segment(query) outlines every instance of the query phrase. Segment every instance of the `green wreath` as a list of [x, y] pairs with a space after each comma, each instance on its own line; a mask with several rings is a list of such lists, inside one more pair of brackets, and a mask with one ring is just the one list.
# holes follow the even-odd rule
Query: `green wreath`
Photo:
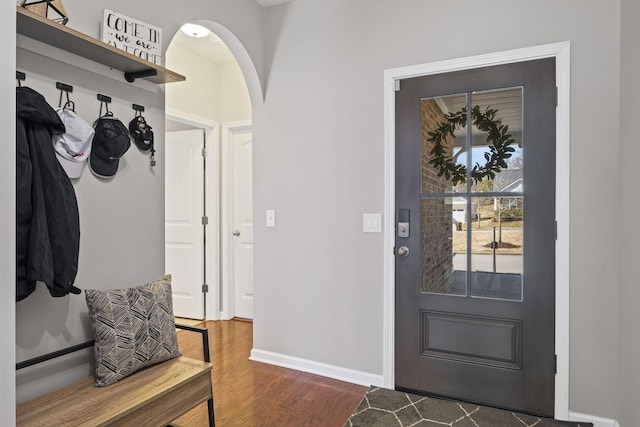
[[[488, 177], [492, 179], [504, 168], [508, 167], [505, 159], [510, 158], [515, 150], [511, 145], [516, 141], [508, 132], [508, 125], [503, 125], [501, 120], [495, 118], [497, 110], [487, 107], [483, 113], [477, 105], [472, 108], [471, 113], [473, 124], [480, 130], [487, 133], [486, 140], [490, 151], [484, 154], [486, 162], [483, 166], [476, 162], [471, 171], [471, 178], [477, 183]], [[444, 176], [455, 185], [466, 182], [467, 174], [467, 169], [465, 165], [459, 165], [455, 163], [452, 157], [447, 154], [443, 143], [448, 136], [452, 137], [457, 129], [465, 126], [467, 121], [467, 108], [463, 107], [459, 112], [445, 114], [445, 120], [436, 130], [429, 132], [427, 140], [434, 144], [430, 152], [431, 156], [429, 163], [439, 170], [438, 176]]]

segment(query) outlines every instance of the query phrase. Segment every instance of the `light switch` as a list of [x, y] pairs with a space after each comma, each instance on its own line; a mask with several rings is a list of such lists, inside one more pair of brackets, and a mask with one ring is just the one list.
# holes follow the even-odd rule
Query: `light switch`
[[364, 213], [363, 216], [363, 232], [367, 233], [368, 232], [382, 232], [382, 215], [379, 213]]
[[275, 210], [266, 210], [266, 227], [275, 227], [276, 225], [276, 215]]

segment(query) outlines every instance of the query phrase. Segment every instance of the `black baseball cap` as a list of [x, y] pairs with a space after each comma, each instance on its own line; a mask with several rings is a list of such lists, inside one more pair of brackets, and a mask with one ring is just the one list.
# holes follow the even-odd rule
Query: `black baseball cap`
[[114, 117], [108, 116], [103, 116], [98, 119], [94, 126], [95, 132], [92, 143], [92, 148], [89, 160], [90, 169], [93, 174], [101, 178], [109, 178], [114, 176], [118, 169], [119, 163], [119, 159], [124, 155], [131, 145], [128, 129], [121, 121]]

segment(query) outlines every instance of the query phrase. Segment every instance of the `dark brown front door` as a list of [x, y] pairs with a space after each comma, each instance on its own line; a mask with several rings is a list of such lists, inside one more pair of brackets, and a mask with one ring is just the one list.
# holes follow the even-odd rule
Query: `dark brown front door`
[[438, 395], [547, 416], [554, 415], [555, 247], [555, 60], [551, 58], [401, 80], [396, 99], [396, 328], [395, 370], [396, 388]]

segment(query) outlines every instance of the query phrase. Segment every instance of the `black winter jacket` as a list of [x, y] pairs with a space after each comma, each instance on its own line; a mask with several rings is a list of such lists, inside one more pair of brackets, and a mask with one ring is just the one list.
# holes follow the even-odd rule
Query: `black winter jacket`
[[58, 115], [40, 94], [28, 87], [16, 87], [17, 126], [16, 131], [16, 269], [16, 301], [23, 300], [35, 290], [36, 280], [45, 283], [51, 295], [57, 297], [72, 293], [79, 294], [80, 290], [73, 285], [77, 273], [79, 249], [79, 218], [77, 202], [72, 183], [57, 160], [52, 142], [52, 135], [65, 133], [65, 128]]

